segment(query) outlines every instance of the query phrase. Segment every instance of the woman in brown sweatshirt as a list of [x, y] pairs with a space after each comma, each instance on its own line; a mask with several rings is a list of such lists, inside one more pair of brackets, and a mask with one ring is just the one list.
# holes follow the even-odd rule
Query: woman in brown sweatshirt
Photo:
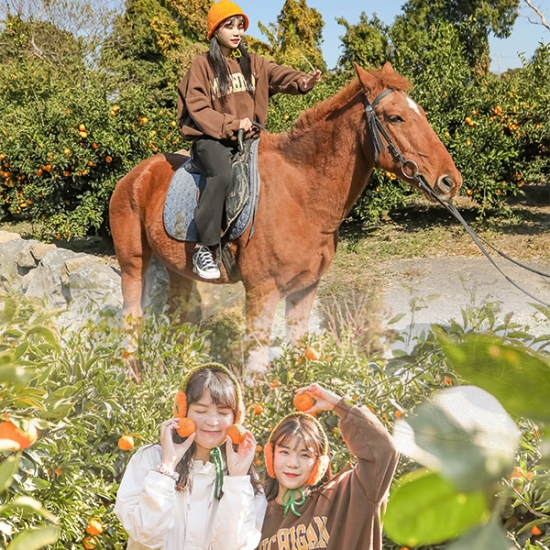
[[[346, 400], [316, 384], [312, 384], [297, 393], [308, 393], [316, 402], [304, 413], [294, 413], [284, 418], [272, 432], [264, 451], [267, 471], [270, 476], [265, 488], [268, 503], [259, 550], [309, 550], [319, 548], [331, 550], [382, 550], [381, 508], [385, 502], [398, 459], [398, 454], [386, 429], [368, 409], [347, 404]], [[355, 466], [316, 488], [310, 488], [322, 480], [329, 465], [327, 435], [312, 414], [323, 410], [332, 410], [340, 417], [339, 426], [344, 440], [357, 461]]]
[[195, 213], [195, 219], [198, 235], [198, 244], [193, 259], [194, 271], [207, 280], [221, 277], [218, 266], [214, 261], [210, 248], [219, 245], [224, 206], [231, 182], [231, 158], [236, 149], [237, 134], [240, 129], [250, 133], [254, 123], [264, 125], [267, 117], [269, 97], [276, 93], [300, 94], [308, 92], [320, 78], [320, 71], [316, 71], [311, 75], [271, 62], [260, 56], [248, 53], [242, 41], [243, 35], [248, 26], [248, 19], [239, 6], [229, 0], [220, 0], [211, 7], [208, 14], [208, 39], [210, 43], [209, 51], [195, 59], [179, 85], [178, 92], [178, 116], [180, 130], [184, 139], [193, 141], [192, 154], [206, 176], [206, 186], [202, 191]]

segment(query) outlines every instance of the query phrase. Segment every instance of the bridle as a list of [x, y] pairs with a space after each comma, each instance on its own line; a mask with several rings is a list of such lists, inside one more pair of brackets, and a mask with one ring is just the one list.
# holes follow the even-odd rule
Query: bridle
[[503, 272], [486, 250], [481, 241], [501, 257], [520, 267], [543, 277], [550, 278], [550, 274], [545, 273], [530, 267], [511, 258], [502, 252], [482, 238], [477, 236], [464, 219], [451, 200], [443, 201], [435, 191], [429, 186], [420, 172], [418, 166], [414, 161], [405, 159], [392, 141], [374, 110], [381, 100], [396, 90], [391, 87], [382, 92], [370, 103], [365, 94], [363, 94], [368, 129], [371, 137], [374, 151], [374, 166], [378, 167], [379, 154], [387, 148], [394, 158], [399, 161], [402, 174], [407, 178], [414, 180], [417, 186], [438, 202], [458, 220], [481, 251], [495, 268], [503, 275], [506, 280], [523, 293], [546, 307], [550, 307], [550, 304], [536, 297], [524, 289]]
[[370, 133], [374, 150], [374, 163], [377, 168], [380, 152], [386, 150], [386, 146], [382, 138], [386, 141], [388, 150], [401, 163], [401, 170], [404, 176], [411, 179], [416, 179], [420, 176], [418, 166], [415, 162], [404, 158], [392, 141], [375, 112], [376, 105], [385, 97], [396, 90], [392, 88], [388, 88], [379, 94], [371, 104], [363, 94], [367, 119], [367, 123]]

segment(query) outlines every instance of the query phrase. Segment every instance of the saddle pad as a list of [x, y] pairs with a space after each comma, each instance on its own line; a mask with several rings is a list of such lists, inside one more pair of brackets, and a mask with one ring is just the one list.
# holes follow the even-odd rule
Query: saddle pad
[[[196, 207], [199, 190], [205, 183], [205, 177], [195, 173], [191, 173], [186, 170], [186, 166], [191, 161], [187, 160], [175, 173], [170, 184], [165, 203], [163, 217], [164, 226], [167, 233], [176, 240], [183, 241], [197, 242], [198, 238], [197, 229], [194, 220], [194, 211]], [[260, 179], [257, 167], [258, 140], [254, 140], [250, 148], [250, 154], [247, 167], [249, 186], [250, 198], [231, 225], [227, 233], [228, 240], [234, 240], [241, 236], [255, 215], [258, 201], [260, 185]]]

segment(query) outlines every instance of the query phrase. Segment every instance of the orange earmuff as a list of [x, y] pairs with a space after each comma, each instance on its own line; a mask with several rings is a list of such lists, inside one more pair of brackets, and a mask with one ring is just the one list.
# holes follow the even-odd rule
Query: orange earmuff
[[268, 442], [264, 447], [264, 458], [267, 474], [272, 478], [276, 477], [273, 464], [274, 456], [273, 442]]
[[313, 486], [320, 482], [325, 474], [330, 463], [330, 459], [328, 455], [320, 455], [306, 483], [308, 485]]
[[187, 401], [185, 391], [181, 390], [178, 390], [175, 397], [174, 408], [174, 417], [178, 418], [182, 418], [186, 416], [187, 410]]

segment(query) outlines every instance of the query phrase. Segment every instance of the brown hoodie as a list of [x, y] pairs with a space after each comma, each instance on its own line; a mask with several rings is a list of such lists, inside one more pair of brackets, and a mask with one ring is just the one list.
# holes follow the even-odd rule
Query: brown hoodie
[[228, 94], [223, 102], [217, 94], [218, 86], [205, 54], [201, 54], [193, 61], [189, 70], [180, 83], [178, 89], [178, 118], [180, 130], [184, 139], [193, 140], [206, 135], [220, 140], [235, 139], [239, 126], [240, 120], [247, 118], [264, 126], [267, 118], [269, 97], [277, 93], [297, 94], [306, 93], [312, 87], [307, 87], [308, 74], [272, 62], [260, 56], [250, 54], [251, 68], [255, 90], [252, 94], [246, 90], [246, 83], [239, 64], [235, 59], [228, 58], [227, 62], [231, 81]]
[[351, 407], [342, 399], [333, 410], [340, 416], [339, 426], [343, 437], [353, 455], [357, 457], [356, 467], [341, 474], [309, 495], [305, 503], [297, 508], [302, 517], [298, 517], [289, 511], [285, 518], [283, 514], [284, 507], [273, 500], [269, 502], [263, 526], [259, 550], [308, 550], [320, 548], [331, 550], [382, 550], [382, 529], [380, 513], [386, 498], [398, 460], [398, 454], [393, 445], [391, 436], [377, 418], [365, 408]]

